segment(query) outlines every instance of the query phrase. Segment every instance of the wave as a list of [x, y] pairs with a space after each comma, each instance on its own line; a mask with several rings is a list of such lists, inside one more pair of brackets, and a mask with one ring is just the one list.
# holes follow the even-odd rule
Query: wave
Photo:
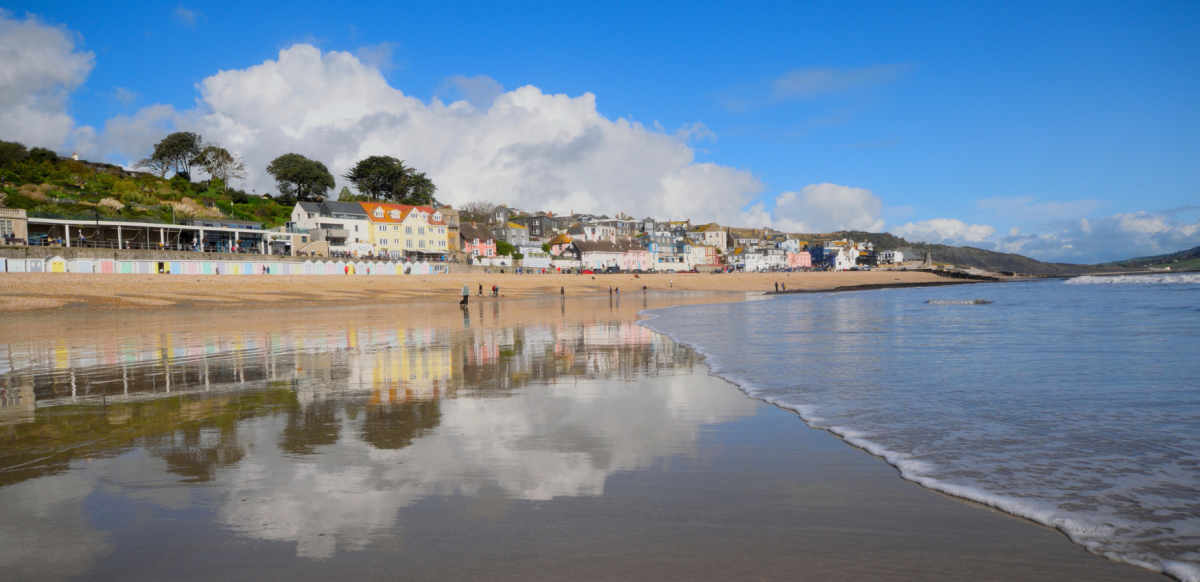
[[[881, 459], [898, 470], [902, 479], [915, 483], [925, 488], [985, 505], [1009, 514], [1027, 519], [1062, 532], [1072, 541], [1098, 556], [1163, 574], [1182, 582], [1200, 582], [1200, 568], [1196, 564], [1135, 551], [1114, 551], [1109, 545], [1118, 530], [1128, 530], [1137, 524], [1125, 520], [1086, 515], [1064, 510], [1049, 502], [996, 492], [935, 477], [930, 463], [910, 453], [890, 448], [877, 441], [871, 433], [846, 426], [824, 416], [821, 405], [800, 403], [785, 397], [777, 396], [759, 387], [751, 379], [733, 371], [719, 350], [693, 338], [666, 329], [661, 318], [680, 306], [639, 312], [645, 317], [638, 324], [669, 337], [677, 343], [688, 346], [701, 355], [709, 374], [726, 380], [748, 396], [795, 413], [811, 428], [832, 433], [848, 444]], [[973, 304], [977, 301], [929, 300], [934, 304]]]
[[1200, 274], [1189, 274], [1165, 275], [1135, 275], [1113, 276], [1083, 276], [1067, 280], [1065, 284], [1186, 284], [1200, 284]]
[[993, 303], [993, 301], [984, 299], [966, 300], [938, 300], [933, 299], [926, 301], [927, 304], [934, 305], [984, 305]]

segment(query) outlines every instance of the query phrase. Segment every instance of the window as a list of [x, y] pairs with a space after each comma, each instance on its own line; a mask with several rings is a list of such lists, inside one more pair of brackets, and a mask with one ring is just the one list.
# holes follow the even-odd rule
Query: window
[[424, 235], [425, 233], [425, 228], [423, 227], [418, 227], [417, 230], [417, 234], [420, 235]]
[[14, 234], [13, 220], [0, 220], [0, 236], [7, 236]]
[[354, 225], [354, 231], [357, 232], [359, 231], [358, 225]]
[[425, 248], [426, 245], [425, 244], [426, 241], [422, 239], [423, 240], [419, 240], [419, 247], [421, 248]]
[[373, 211], [373, 215], [378, 218], [382, 218], [384, 216], [384, 212], [382, 208], [378, 207]]
[[395, 219], [399, 219], [400, 217], [400, 212], [397, 210], [392, 210], [390, 213], [391, 218]]
[[383, 245], [387, 245], [388, 243], [388, 239], [380, 239], [379, 244]]
[[413, 227], [409, 226], [405, 226], [405, 234], [409, 235], [413, 234]]
[[438, 242], [438, 246], [443, 247], [445, 247], [447, 243], [445, 240], [441, 240], [439, 241]]
[[439, 233], [437, 234], [445, 234], [445, 229], [441, 227], [439, 227], [437, 232]]
[[399, 227], [398, 225], [394, 225], [393, 227], [393, 231], [399, 231]]
[[405, 246], [411, 249], [413, 245], [413, 242], [411, 238], [405, 241], [404, 242], [404, 246]]
[[378, 227], [379, 231], [381, 231], [386, 232], [387, 228], [387, 226], [385, 225], [381, 225]]

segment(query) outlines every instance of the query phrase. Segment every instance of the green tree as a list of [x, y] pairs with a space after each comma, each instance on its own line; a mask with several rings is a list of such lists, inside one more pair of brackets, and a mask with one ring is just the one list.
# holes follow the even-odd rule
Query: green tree
[[278, 157], [268, 165], [267, 172], [273, 176], [281, 193], [289, 200], [310, 201], [324, 198], [325, 194], [335, 186], [334, 178], [322, 162], [306, 158], [299, 154], [289, 153]]
[[138, 161], [135, 167], [153, 172], [164, 178], [167, 171], [172, 170], [178, 175], [185, 175], [190, 179], [193, 162], [203, 149], [201, 137], [197, 134], [190, 132], [174, 132], [155, 145], [154, 153], [148, 158]]
[[27, 158], [29, 154], [24, 145], [18, 142], [0, 141], [0, 167], [8, 167], [13, 166]]
[[497, 240], [496, 243], [496, 251], [498, 255], [503, 256], [512, 256], [514, 249], [513, 245], [505, 241]]
[[36, 147], [29, 151], [29, 158], [37, 162], [42, 162], [46, 161], [55, 162], [59, 159], [57, 153], [49, 149], [40, 147]]
[[551, 252], [551, 245], [548, 243], [544, 243], [540, 246], [545, 253], [550, 254]]
[[405, 167], [403, 161], [387, 156], [370, 156], [357, 163], [350, 171], [343, 175], [346, 180], [350, 181], [361, 194], [371, 200], [387, 200], [402, 204], [415, 205], [428, 205], [432, 203], [436, 187], [424, 173], [418, 173], [412, 168]]

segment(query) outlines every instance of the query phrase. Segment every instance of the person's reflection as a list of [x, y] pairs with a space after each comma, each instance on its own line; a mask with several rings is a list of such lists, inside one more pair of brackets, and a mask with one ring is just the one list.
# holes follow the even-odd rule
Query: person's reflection
[[499, 314], [499, 301], [493, 303], [493, 322], [498, 324]]
[[470, 328], [470, 319], [469, 308], [465, 307], [463, 309], [463, 325], [464, 329]]

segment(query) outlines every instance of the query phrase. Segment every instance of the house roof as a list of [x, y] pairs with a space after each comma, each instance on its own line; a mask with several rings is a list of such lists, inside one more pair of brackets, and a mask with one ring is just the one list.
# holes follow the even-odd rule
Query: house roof
[[[445, 226], [445, 220], [435, 220], [433, 216], [440, 213], [431, 207], [425, 206], [410, 206], [386, 203], [368, 202], [355, 203], [360, 206], [360, 210], [366, 213], [370, 221], [376, 223], [400, 223], [407, 219], [414, 211], [426, 215], [425, 221], [429, 224], [435, 226]], [[384, 211], [383, 217], [378, 217], [373, 214], [378, 207]], [[399, 211], [399, 217], [395, 219], [392, 215], [392, 210]]]
[[460, 237], [469, 240], [479, 239], [482, 241], [489, 241], [495, 238], [492, 232], [481, 226], [466, 222], [460, 223]]
[[714, 222], [703, 225], [699, 225], [692, 228], [690, 232], [721, 232], [722, 228], [716, 223]]
[[509, 222], [506, 224], [506, 228], [524, 229], [528, 230], [526, 229], [528, 228], [520, 224], [513, 222]]
[[330, 213], [354, 215], [363, 216], [364, 220], [366, 217], [366, 213], [360, 203], [354, 202], [327, 201], [323, 202], [324, 208]]
[[571, 243], [582, 252], [597, 252], [622, 253], [625, 251], [618, 245], [606, 240], [597, 241], [575, 240]]
[[307, 212], [320, 212], [321, 207], [321, 203], [313, 202], [297, 202], [297, 205], [303, 210]]
[[566, 233], [561, 233], [556, 236], [550, 240], [548, 244], [554, 246], [558, 245], [571, 243], [573, 239]]

